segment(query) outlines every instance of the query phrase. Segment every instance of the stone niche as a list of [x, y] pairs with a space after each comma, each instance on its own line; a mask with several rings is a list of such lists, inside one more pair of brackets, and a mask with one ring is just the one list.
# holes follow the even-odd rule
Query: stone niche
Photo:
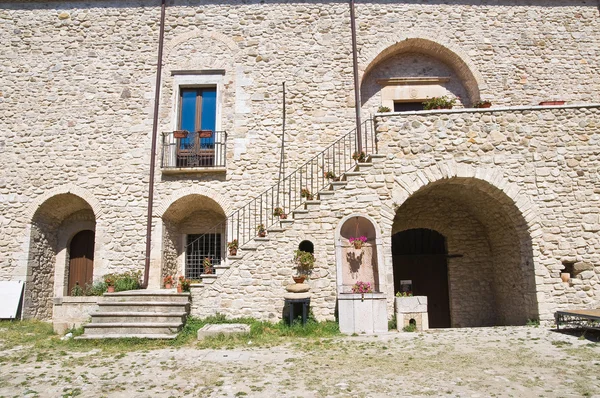
[[[374, 224], [370, 219], [360, 216], [350, 216], [343, 222], [339, 231], [337, 254], [338, 311], [340, 331], [345, 334], [362, 333], [373, 334], [387, 331], [387, 323], [386, 300], [385, 294], [380, 292], [381, 281], [378, 266], [378, 240]], [[371, 292], [365, 293], [353, 292], [353, 287], [358, 281], [370, 284]], [[352, 238], [358, 238], [366, 236], [366, 241], [359, 250], [351, 242]]]
[[377, 82], [381, 87], [381, 105], [389, 108], [393, 111], [395, 102], [422, 102], [429, 98], [444, 96], [450, 94], [445, 87], [446, 83], [450, 81], [450, 77], [408, 77], [406, 78], [400, 78], [378, 79]]

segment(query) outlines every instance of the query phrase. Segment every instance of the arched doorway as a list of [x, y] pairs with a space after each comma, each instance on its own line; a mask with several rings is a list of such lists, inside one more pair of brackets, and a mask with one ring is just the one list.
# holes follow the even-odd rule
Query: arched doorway
[[[435, 291], [447, 286], [451, 327], [467, 327], [509, 325], [524, 325], [528, 319], [537, 319], [538, 311], [532, 245], [526, 222], [514, 202], [504, 192], [485, 181], [474, 178], [464, 178], [454, 177], [433, 182], [421, 188], [405, 201], [397, 210], [392, 228], [392, 252], [394, 256], [394, 280], [410, 276], [420, 279], [414, 281], [414, 294], [420, 294], [418, 290], [425, 289], [431, 297], [431, 303], [440, 302], [434, 297], [443, 294]], [[396, 255], [404, 257], [403, 262], [414, 267], [425, 267], [426, 271], [410, 275], [403, 274], [405, 267], [396, 266]], [[441, 260], [443, 255], [446, 259], [447, 273], [439, 271], [443, 267]], [[441, 265], [426, 265], [437, 256]], [[430, 305], [428, 310], [435, 312], [440, 310]], [[447, 274], [447, 283], [439, 278]]]
[[178, 199], [170, 205], [163, 215], [162, 219], [164, 224], [163, 235], [163, 256], [161, 278], [167, 275], [185, 275], [187, 279], [199, 280], [205, 272], [205, 259], [209, 259], [212, 268], [221, 266], [227, 246], [226, 226], [224, 222], [226, 218], [222, 207], [214, 200], [206, 196], [197, 194], [190, 194]]
[[421, 228], [402, 231], [392, 236], [394, 279], [394, 292], [410, 291], [414, 296], [427, 296], [428, 300], [429, 326], [433, 328], [446, 328], [451, 326], [449, 301], [447, 255], [446, 245], [444, 236], [433, 230]]
[[[69, 242], [70, 237], [75, 237], [76, 232], [87, 231], [87, 237], [77, 238], [87, 240], [86, 249], [81, 249], [88, 252], [87, 256], [93, 258], [96, 218], [91, 206], [87, 201], [80, 197], [71, 193], [62, 193], [50, 197], [39, 206], [32, 217], [30, 236], [30, 242], [28, 264], [28, 274], [25, 289], [23, 318], [51, 319], [53, 310], [52, 305], [54, 296], [62, 297], [71, 293], [69, 270], [71, 265], [68, 256], [72, 254], [69, 249], [73, 242]], [[79, 256], [77, 248], [74, 255]]]
[[71, 241], [69, 248], [69, 260], [68, 285], [67, 294], [70, 295], [74, 287], [78, 285], [82, 288], [87, 284], [91, 284], [93, 280], [94, 247], [95, 237], [94, 231], [88, 230], [84, 230], [76, 234]]

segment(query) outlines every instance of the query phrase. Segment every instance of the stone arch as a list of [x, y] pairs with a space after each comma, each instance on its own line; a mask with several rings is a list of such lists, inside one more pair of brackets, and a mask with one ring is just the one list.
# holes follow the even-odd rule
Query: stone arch
[[[66, 247], [73, 234], [82, 229], [95, 229], [96, 221], [96, 214], [99, 210], [98, 202], [95, 203], [96, 211], [87, 200], [73, 193], [71, 189], [62, 188], [51, 191], [42, 196], [46, 199], [40, 202], [39, 198], [29, 209], [35, 209], [31, 217], [27, 258], [27, 273], [23, 317], [27, 318], [52, 319], [52, 299], [55, 295], [60, 297], [65, 294], [65, 281], [68, 276], [66, 266]], [[83, 189], [84, 197], [93, 198], [89, 193]]]
[[169, 207], [174, 203], [185, 196], [196, 195], [205, 197], [210, 199], [217, 203], [222, 208], [223, 212], [227, 215], [233, 212], [233, 207], [230, 201], [226, 198], [208, 187], [201, 186], [203, 187], [187, 187], [175, 191], [167, 198], [154, 208], [154, 217], [158, 217], [162, 218]]
[[226, 246], [227, 242], [226, 214], [223, 208], [214, 198], [197, 193], [189, 193], [182, 195], [176, 195], [176, 200], [172, 201], [166, 209], [159, 209], [162, 221], [162, 267], [161, 276], [185, 274], [190, 279], [199, 279], [204, 269], [201, 261], [206, 257], [211, 257], [213, 266], [220, 266], [225, 257]]
[[[539, 314], [536, 291], [536, 279], [534, 266], [531, 219], [527, 221], [525, 214], [531, 211], [528, 201], [519, 195], [519, 190], [504, 181], [498, 173], [459, 167], [444, 175], [433, 175], [429, 169], [412, 179], [405, 177], [397, 178], [396, 182], [407, 196], [396, 194], [396, 214], [392, 228], [392, 242], [396, 233], [412, 229], [429, 229], [446, 236], [448, 252], [448, 282], [450, 297], [451, 327], [525, 324], [527, 319], [537, 318]], [[394, 266], [403, 259], [394, 256], [395, 250], [392, 243]], [[425, 279], [417, 283], [428, 284]]]
[[[335, 231], [337, 287], [338, 293], [350, 293], [352, 286], [357, 280], [372, 282], [376, 291], [386, 291], [382, 269], [383, 263], [381, 244], [382, 244], [380, 230], [376, 221], [368, 215], [355, 213], [344, 217], [338, 224]], [[367, 241], [363, 246], [363, 250], [356, 250], [349, 242], [349, 238], [357, 234], [367, 237]]]
[[412, 32], [414, 33], [402, 36], [396, 42], [384, 41], [363, 56], [359, 68], [359, 72], [362, 90], [366, 78], [376, 67], [392, 57], [405, 53], [416, 53], [426, 55], [442, 62], [454, 71], [466, 91], [469, 102], [473, 103], [480, 99], [480, 93], [487, 88], [484, 79], [475, 64], [461, 48], [445, 39], [440, 35], [433, 37], [425, 32]]
[[69, 184], [64, 186], [54, 188], [45, 192], [41, 195], [34, 199], [26, 209], [25, 211], [25, 215], [28, 220], [32, 220], [34, 215], [45, 202], [52, 197], [62, 194], [72, 194], [79, 197], [87, 203], [88, 203], [92, 210], [96, 219], [100, 218], [103, 213], [103, 210], [99, 202], [91, 192], [84, 188]]
[[227, 46], [230, 50], [234, 52], [238, 52], [239, 48], [236, 42], [227, 36], [221, 33], [213, 31], [209, 32], [195, 28], [195, 29], [178, 35], [165, 44], [164, 49], [165, 59], [169, 57], [171, 52], [179, 45], [191, 39], [197, 38], [201, 38], [207, 40], [211, 39], [219, 41]]

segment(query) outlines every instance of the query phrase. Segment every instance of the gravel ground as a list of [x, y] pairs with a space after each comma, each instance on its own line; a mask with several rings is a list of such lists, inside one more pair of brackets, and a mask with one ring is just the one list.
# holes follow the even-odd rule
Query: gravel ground
[[292, 343], [271, 347], [254, 347], [250, 340], [244, 348], [212, 350], [189, 347], [137, 351], [112, 355], [98, 350], [73, 352], [62, 351], [37, 353], [29, 347], [16, 347], [0, 352], [0, 397], [188, 397], [393, 397], [416, 396], [472, 397], [600, 397], [600, 343], [596, 342], [599, 335], [589, 333], [582, 337], [534, 327], [503, 327], [499, 328], [446, 329], [420, 333], [392, 333], [376, 336], [341, 337], [330, 339], [297, 339]]

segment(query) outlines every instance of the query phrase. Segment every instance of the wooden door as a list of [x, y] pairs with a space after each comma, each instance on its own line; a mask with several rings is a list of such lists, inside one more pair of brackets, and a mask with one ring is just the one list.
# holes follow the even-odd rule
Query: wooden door
[[412, 291], [415, 296], [427, 296], [428, 302], [429, 326], [433, 328], [446, 328], [451, 326], [449, 302], [448, 273], [445, 239], [442, 235], [433, 230], [421, 229], [412, 229], [395, 234], [392, 239], [394, 278], [395, 291], [400, 291], [401, 280], [412, 280]]
[[68, 290], [67, 295], [71, 295], [71, 292], [74, 286], [78, 285], [84, 288], [86, 284], [91, 284], [93, 280], [94, 243], [95, 239], [95, 233], [89, 229], [78, 233], [72, 239], [69, 249], [70, 258], [69, 269], [69, 273]]

